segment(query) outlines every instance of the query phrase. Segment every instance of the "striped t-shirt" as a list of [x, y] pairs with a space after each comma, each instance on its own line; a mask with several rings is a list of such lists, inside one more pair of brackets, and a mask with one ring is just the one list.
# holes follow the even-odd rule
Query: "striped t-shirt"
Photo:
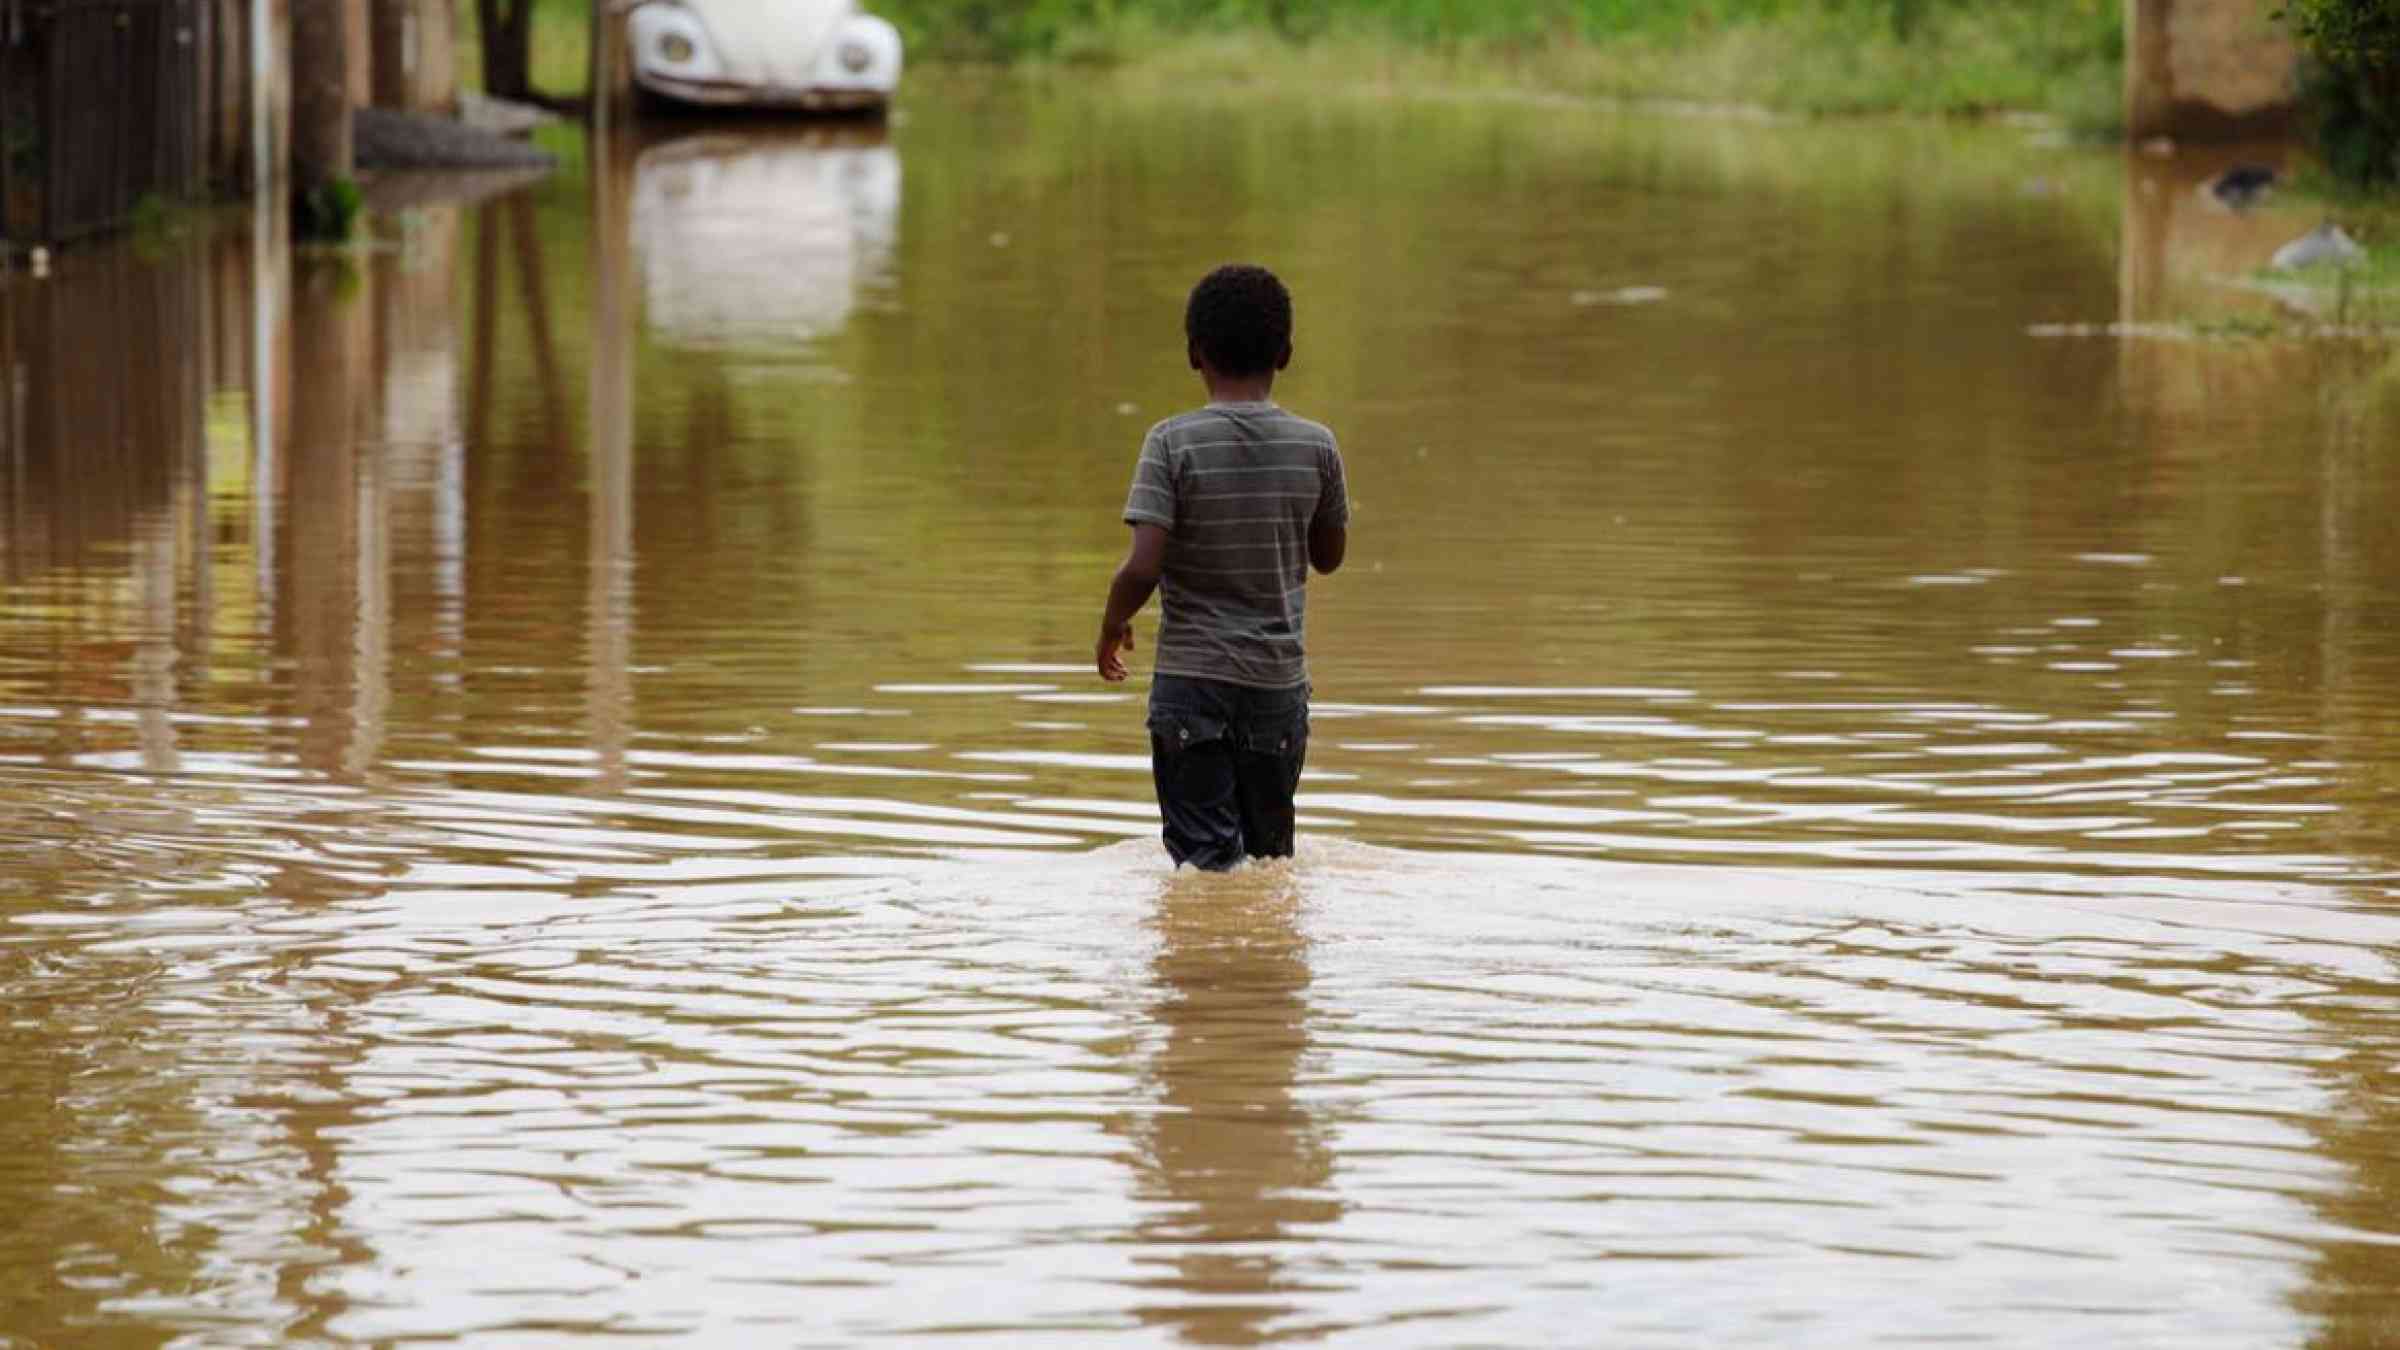
[[1263, 402], [1221, 402], [1159, 422], [1145, 438], [1124, 512], [1125, 522], [1159, 524], [1170, 534], [1160, 586], [1162, 616], [1157, 639], [1155, 673], [1219, 680], [1260, 688], [1287, 688], [1307, 681], [1303, 625], [1311, 525], [1347, 526], [1349, 511], [1343, 461], [1329, 429]]

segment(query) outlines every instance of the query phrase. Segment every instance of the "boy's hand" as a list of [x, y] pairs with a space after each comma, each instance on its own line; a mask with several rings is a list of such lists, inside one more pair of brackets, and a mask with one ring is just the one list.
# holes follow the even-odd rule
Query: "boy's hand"
[[1128, 676], [1122, 654], [1135, 648], [1131, 621], [1159, 585], [1168, 539], [1167, 531], [1157, 524], [1144, 522], [1133, 525], [1130, 552], [1111, 582], [1107, 604], [1103, 607], [1099, 639], [1096, 645], [1095, 662], [1100, 677], [1109, 682], [1123, 682]]
[[1128, 673], [1123, 654], [1134, 650], [1135, 642], [1131, 621], [1126, 621], [1112, 629], [1104, 624], [1099, 637], [1096, 650], [1096, 667], [1101, 678], [1110, 682], [1122, 682], [1127, 679]]

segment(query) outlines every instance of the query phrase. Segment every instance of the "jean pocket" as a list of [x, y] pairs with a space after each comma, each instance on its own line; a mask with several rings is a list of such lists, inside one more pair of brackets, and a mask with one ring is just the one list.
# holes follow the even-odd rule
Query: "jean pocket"
[[1244, 718], [1240, 730], [1241, 748], [1257, 754], [1287, 757], [1305, 751], [1309, 731], [1308, 709], [1303, 705], [1290, 709], [1255, 712]]
[[1222, 719], [1198, 711], [1167, 706], [1151, 708], [1148, 713], [1148, 730], [1160, 749], [1167, 752], [1179, 751], [1229, 738], [1229, 725]]

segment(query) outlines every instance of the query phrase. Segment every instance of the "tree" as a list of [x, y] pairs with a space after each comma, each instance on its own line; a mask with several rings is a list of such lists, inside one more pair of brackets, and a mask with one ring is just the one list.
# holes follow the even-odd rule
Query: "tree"
[[2400, 186], [2400, 5], [2390, 0], [2288, 0], [2276, 16], [2290, 25], [2310, 63], [2303, 88], [2319, 150], [2329, 170], [2340, 180], [2363, 188]]
[[524, 101], [538, 101], [538, 96], [532, 85], [530, 69], [530, 39], [534, 0], [476, 0], [485, 92], [495, 97]]
[[304, 235], [317, 238], [347, 238], [357, 211], [348, 63], [354, 16], [347, 0], [295, 0], [291, 13], [291, 150], [296, 219]]

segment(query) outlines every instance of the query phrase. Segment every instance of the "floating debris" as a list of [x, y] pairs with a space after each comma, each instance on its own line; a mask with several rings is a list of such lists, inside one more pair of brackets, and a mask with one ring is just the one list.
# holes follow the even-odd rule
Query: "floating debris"
[[1667, 298], [1669, 293], [1664, 287], [1637, 285], [1609, 291], [1579, 290], [1569, 295], [1570, 303], [1578, 307], [1588, 307], [1600, 305], [1615, 305], [1626, 306], [1656, 303]]
[[2277, 171], [2271, 167], [2257, 164], [2236, 164], [2202, 184], [2202, 194], [2233, 210], [2243, 210], [2258, 204], [2266, 198], [2279, 178]]
[[2094, 339], [2192, 342], [2274, 338], [2290, 339], [2387, 341], [2400, 337], [2400, 327], [2367, 323], [2281, 323], [2262, 315], [2199, 323], [2129, 322], [2040, 323], [2028, 325], [2024, 330], [2029, 337], [2044, 339]]
[[515, 137], [529, 136], [537, 128], [559, 124], [562, 120], [557, 114], [538, 106], [489, 96], [472, 91], [463, 91], [457, 100], [457, 121], [470, 128], [494, 134]]
[[2197, 336], [2196, 330], [2189, 326], [2169, 323], [2084, 322], [2080, 323], [2039, 323], [2027, 326], [2027, 335], [2039, 338], [2144, 338], [2170, 340], [2189, 340]]
[[2278, 249], [2268, 264], [2273, 271], [2295, 270], [2324, 265], [2347, 266], [2363, 260], [2366, 251], [2336, 224], [2328, 222]]

